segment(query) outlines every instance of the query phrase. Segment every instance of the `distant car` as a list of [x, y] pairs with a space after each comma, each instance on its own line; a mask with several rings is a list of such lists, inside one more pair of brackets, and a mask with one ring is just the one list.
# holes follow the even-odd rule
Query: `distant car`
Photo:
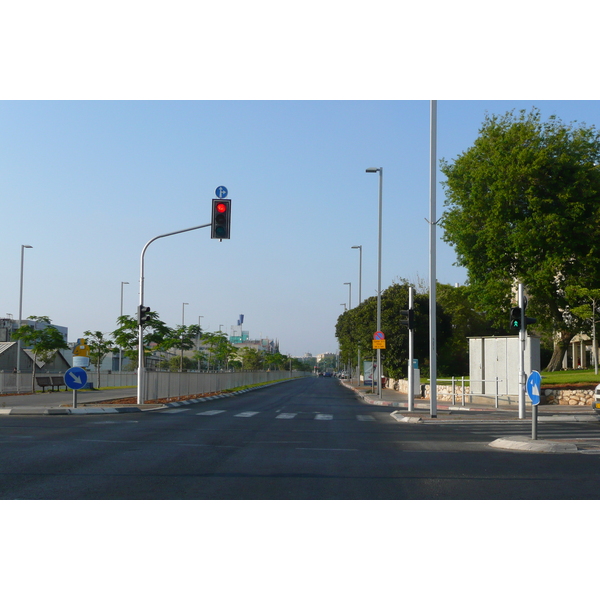
[[324, 375], [324, 377], [332, 377], [332, 373], [330, 372], [326, 372]]
[[597, 385], [594, 392], [594, 396], [592, 404], [593, 409], [595, 410], [597, 414], [600, 414], [600, 384], [598, 385]]

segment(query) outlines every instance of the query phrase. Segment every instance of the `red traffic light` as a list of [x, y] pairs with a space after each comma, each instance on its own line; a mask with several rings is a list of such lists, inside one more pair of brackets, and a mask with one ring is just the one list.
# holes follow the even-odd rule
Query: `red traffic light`
[[231, 199], [213, 199], [212, 204], [211, 234], [211, 238], [216, 239], [230, 239]]

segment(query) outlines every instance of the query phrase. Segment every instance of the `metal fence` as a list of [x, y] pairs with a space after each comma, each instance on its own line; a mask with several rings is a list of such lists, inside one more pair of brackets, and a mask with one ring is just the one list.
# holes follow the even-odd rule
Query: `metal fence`
[[[252, 384], [311, 375], [307, 372], [271, 371], [213, 372], [194, 372], [178, 373], [146, 371], [146, 401], [159, 399], [214, 392]], [[88, 384], [95, 388], [118, 387], [137, 387], [137, 373], [126, 373], [100, 372], [99, 378], [96, 371], [88, 371]], [[8, 373], [0, 371], [0, 394], [32, 393], [32, 373]], [[36, 376], [53, 375], [64, 375], [64, 373], [40, 373]]]
[[452, 399], [452, 405], [456, 405], [457, 401], [457, 397], [461, 397], [461, 405], [465, 406], [467, 396], [471, 404], [474, 398], [494, 398], [494, 402], [495, 408], [499, 408], [499, 401], [502, 398], [510, 404], [512, 400], [511, 397], [506, 395], [501, 396], [499, 393], [499, 385], [503, 380], [498, 377], [486, 380], [481, 380], [469, 379], [469, 383], [491, 383], [495, 384], [495, 394], [488, 394], [480, 392], [471, 392], [470, 386], [465, 386], [465, 376], [459, 378], [453, 377], [450, 379], [437, 379], [437, 382], [451, 382], [451, 390], [449, 393]]

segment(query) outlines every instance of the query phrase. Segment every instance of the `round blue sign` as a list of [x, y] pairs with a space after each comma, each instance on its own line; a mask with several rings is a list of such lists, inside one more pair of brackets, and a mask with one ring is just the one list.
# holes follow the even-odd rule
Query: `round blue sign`
[[537, 405], [540, 403], [541, 387], [541, 374], [537, 371], [532, 371], [527, 380], [526, 385], [527, 393], [531, 400], [532, 405]]
[[218, 199], [222, 199], [227, 197], [228, 193], [227, 187], [223, 186], [219, 186], [215, 191], [216, 196]]
[[66, 385], [71, 389], [75, 390], [83, 388], [87, 383], [87, 372], [83, 369], [79, 367], [72, 367], [66, 371], [64, 378]]

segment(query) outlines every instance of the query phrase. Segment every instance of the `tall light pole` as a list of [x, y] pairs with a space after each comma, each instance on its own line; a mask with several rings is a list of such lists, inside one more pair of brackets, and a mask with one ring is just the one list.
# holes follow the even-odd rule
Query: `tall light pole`
[[180, 369], [180, 372], [183, 372], [183, 340], [185, 331], [184, 326], [185, 328], [184, 321], [185, 309], [185, 305], [189, 305], [189, 303], [182, 303], [182, 326], [181, 347]]
[[[366, 169], [366, 173], [379, 173], [379, 211], [378, 256], [378, 283], [377, 306], [377, 331], [381, 331], [381, 275], [382, 241], [382, 194], [383, 172], [383, 167], [371, 168]], [[377, 348], [377, 361], [378, 395], [380, 400], [382, 397], [382, 392], [381, 379], [383, 372], [381, 362], [381, 350]]]
[[432, 100], [430, 108], [430, 216], [429, 220], [430, 228], [430, 257], [429, 282], [430, 286], [429, 301], [430, 305], [429, 310], [430, 321], [429, 325], [430, 333], [430, 417], [437, 418], [437, 361], [436, 290], [437, 279], [436, 270], [436, 228], [437, 224], [436, 211], [436, 151], [437, 129], [437, 101]]
[[[129, 282], [121, 282], [121, 292], [120, 313], [121, 318], [123, 315], [123, 286], [127, 284], [129, 284]], [[122, 371], [122, 349], [123, 348], [119, 347], [119, 373], [123, 372]]]
[[352, 309], [351, 308], [351, 282], [347, 282], [343, 284], [349, 286], [349, 293], [348, 310]]
[[[362, 284], [362, 245], [358, 245], [356, 246], [352, 246], [351, 249], [359, 249], [359, 273], [358, 296], [358, 306], [360, 306], [362, 300], [361, 296]], [[357, 355], [358, 355], [357, 381], [357, 385], [360, 385], [361, 365], [361, 361], [360, 344], [359, 342]]]
[[[19, 329], [22, 324], [22, 309], [23, 287], [24, 258], [24, 249], [26, 248], [30, 249], [33, 247], [29, 245], [21, 245], [21, 258], [20, 281], [19, 311], [18, 323], [19, 321]], [[17, 342], [17, 372], [20, 373], [21, 344], [20, 338]]]
[[356, 246], [352, 246], [351, 249], [359, 249], [359, 273], [358, 294], [358, 305], [360, 305], [362, 300], [361, 298], [362, 282], [362, 245], [358, 245]]
[[198, 318], [198, 322], [199, 332], [197, 338], [197, 343], [198, 363], [198, 371], [200, 371], [200, 347], [199, 345], [201, 333], [201, 318], [203, 318], [203, 316], [199, 316]]

